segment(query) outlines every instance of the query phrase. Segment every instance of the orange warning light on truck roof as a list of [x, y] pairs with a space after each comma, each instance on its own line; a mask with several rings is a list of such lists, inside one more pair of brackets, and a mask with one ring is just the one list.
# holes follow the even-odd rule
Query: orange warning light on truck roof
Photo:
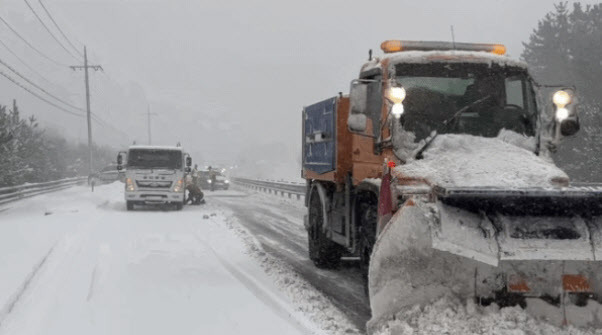
[[441, 41], [416, 41], [394, 40], [387, 40], [381, 43], [381, 49], [386, 53], [390, 53], [404, 51], [423, 51], [446, 50], [478, 51], [488, 52], [503, 56], [506, 52], [506, 47], [501, 44], [491, 44], [469, 43], [439, 42]]

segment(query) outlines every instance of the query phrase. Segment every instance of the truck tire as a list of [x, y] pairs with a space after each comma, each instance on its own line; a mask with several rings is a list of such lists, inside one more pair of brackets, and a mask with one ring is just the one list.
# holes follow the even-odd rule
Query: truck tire
[[126, 207], [128, 211], [130, 211], [134, 209], [134, 203], [131, 201], [126, 201]]
[[176, 202], [176, 210], [182, 210], [183, 208], [183, 202]]
[[367, 296], [368, 294], [368, 279], [370, 260], [371, 255], [376, 239], [376, 229], [378, 217], [378, 200], [375, 194], [366, 192], [358, 195], [355, 204], [355, 209], [356, 221], [358, 224], [358, 239], [360, 262], [360, 270], [363, 278], [364, 290]]
[[328, 239], [322, 228], [324, 223], [323, 210], [323, 205], [318, 191], [314, 189], [311, 196], [308, 211], [309, 222], [308, 235], [308, 242], [309, 256], [315, 266], [319, 268], [330, 269], [338, 267], [340, 263], [342, 254], [342, 249], [334, 242]]

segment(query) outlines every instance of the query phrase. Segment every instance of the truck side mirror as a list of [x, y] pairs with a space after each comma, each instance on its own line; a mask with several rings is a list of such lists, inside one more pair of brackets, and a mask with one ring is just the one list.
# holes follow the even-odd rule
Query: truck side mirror
[[123, 170], [123, 159], [121, 153], [119, 153], [117, 157], [117, 170], [119, 171]]
[[189, 155], [187, 158], [186, 156], [186, 165], [187, 167], [191, 167], [192, 163], [192, 159]]
[[347, 123], [350, 130], [356, 132], [365, 132], [367, 127], [367, 119], [365, 114], [350, 114]]
[[350, 112], [347, 123], [350, 130], [356, 132], [365, 132], [367, 127], [367, 118], [365, 114], [367, 109], [368, 85], [369, 84], [357, 81], [353, 81], [351, 84], [350, 93]]

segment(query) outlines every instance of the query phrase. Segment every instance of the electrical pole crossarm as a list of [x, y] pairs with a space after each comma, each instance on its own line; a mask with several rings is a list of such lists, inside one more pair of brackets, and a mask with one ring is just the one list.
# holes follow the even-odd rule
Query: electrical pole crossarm
[[[104, 71], [104, 70], [101, 65], [88, 65], [87, 64], [87, 68], [90, 68], [96, 71], [101, 70], [99, 71]], [[86, 67], [86, 66], [68, 66], [73, 70], [78, 70], [85, 69]]]

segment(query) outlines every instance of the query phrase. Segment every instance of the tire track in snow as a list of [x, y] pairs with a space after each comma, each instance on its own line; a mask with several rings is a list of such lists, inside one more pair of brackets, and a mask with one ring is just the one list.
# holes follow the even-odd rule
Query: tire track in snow
[[198, 235], [194, 226], [191, 225], [191, 229], [193, 233], [194, 238], [208, 248], [213, 254], [222, 266], [237, 280], [242, 284], [256, 297], [260, 300], [276, 314], [284, 320], [288, 322], [303, 333], [308, 334], [317, 334], [308, 328], [297, 320], [295, 318], [291, 313], [287, 312], [287, 308], [279, 302], [277, 298], [273, 296], [259, 284], [249, 275], [239, 270], [232, 264], [218, 254], [218, 253], [207, 240]]
[[30, 273], [23, 282], [13, 295], [0, 311], [0, 328], [8, 315], [12, 312], [14, 308], [20, 300], [29, 287], [31, 283], [44, 265], [54, 250], [56, 242], [35, 266]]

